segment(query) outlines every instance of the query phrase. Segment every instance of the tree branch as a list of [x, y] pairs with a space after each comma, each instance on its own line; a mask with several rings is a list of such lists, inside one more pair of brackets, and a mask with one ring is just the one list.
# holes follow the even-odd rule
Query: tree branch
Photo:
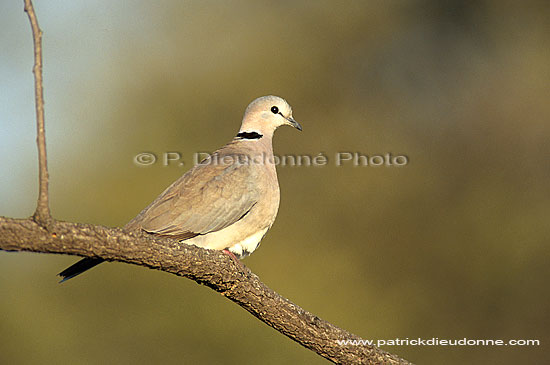
[[116, 228], [56, 221], [51, 217], [48, 200], [48, 178], [43, 99], [41, 33], [31, 0], [25, 0], [25, 11], [28, 15], [33, 33], [35, 62], [33, 70], [35, 77], [35, 95], [37, 122], [37, 142], [39, 154], [39, 196], [36, 210], [32, 219], [17, 219], [0, 217], [0, 249], [8, 251], [25, 251], [77, 255], [87, 257], [97, 257], [110, 261], [119, 261], [148, 267], [186, 277], [211, 288], [238, 304], [260, 320], [303, 346], [336, 363], [349, 364], [406, 364], [410, 363], [371, 345], [339, 345], [338, 340], [363, 341], [359, 337], [333, 325], [304, 310], [270, 289], [246, 267], [238, 264], [219, 251], [207, 250], [164, 238], [155, 237], [137, 232], [129, 232]]
[[24, 9], [28, 16], [31, 26], [34, 44], [34, 65], [33, 70], [35, 81], [35, 100], [37, 131], [38, 161], [39, 161], [39, 192], [37, 206], [33, 218], [44, 227], [49, 227], [51, 223], [51, 215], [49, 207], [49, 201], [48, 184], [49, 178], [47, 166], [47, 160], [45, 134], [44, 101], [43, 94], [42, 61], [42, 47], [41, 42], [42, 36], [42, 32], [38, 24], [33, 5], [31, 0], [25, 0], [25, 4]]
[[52, 223], [51, 230], [47, 231], [31, 219], [16, 219], [0, 217], [0, 249], [10, 251], [25, 251], [76, 255], [88, 257], [98, 257], [106, 260], [130, 263], [164, 271], [180, 276], [186, 277], [211, 288], [238, 304], [260, 320], [303, 346], [336, 363], [349, 364], [408, 364], [410, 363], [373, 346], [338, 345], [337, 340], [361, 340], [361, 338], [329, 323], [308, 312], [276, 293], [261, 282], [259, 278], [243, 265], [242, 267], [220, 251], [208, 250], [137, 232], [128, 232], [118, 228], [109, 228], [101, 226], [56, 221]]

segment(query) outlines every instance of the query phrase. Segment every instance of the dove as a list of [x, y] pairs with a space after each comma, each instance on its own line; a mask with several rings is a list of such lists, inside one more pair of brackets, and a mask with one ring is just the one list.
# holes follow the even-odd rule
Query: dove
[[[124, 229], [132, 231], [140, 230], [152, 235], [166, 237], [185, 243], [212, 250], [222, 250], [235, 258], [245, 258], [257, 249], [262, 239], [274, 222], [279, 208], [280, 192], [273, 151], [272, 142], [275, 129], [286, 124], [302, 131], [301, 125], [293, 119], [291, 106], [281, 97], [271, 95], [258, 98], [251, 102], [245, 110], [240, 129], [234, 139], [213, 153], [188, 171], [171, 185], [133, 219], [125, 225]], [[58, 274], [63, 282], [80, 274], [104, 261], [100, 258], [84, 258]]]

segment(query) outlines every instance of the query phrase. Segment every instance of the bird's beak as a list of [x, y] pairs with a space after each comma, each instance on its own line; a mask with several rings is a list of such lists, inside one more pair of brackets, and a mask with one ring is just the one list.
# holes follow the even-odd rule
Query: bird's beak
[[284, 117], [288, 122], [289, 125], [299, 130], [300, 131], [302, 131], [302, 126], [296, 121], [291, 117]]

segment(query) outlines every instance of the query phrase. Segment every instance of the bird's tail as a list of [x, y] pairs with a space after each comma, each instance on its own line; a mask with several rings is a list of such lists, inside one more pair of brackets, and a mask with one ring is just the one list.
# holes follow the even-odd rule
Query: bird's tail
[[57, 275], [62, 277], [60, 284], [86, 271], [103, 262], [104, 260], [100, 258], [84, 258], [61, 272]]

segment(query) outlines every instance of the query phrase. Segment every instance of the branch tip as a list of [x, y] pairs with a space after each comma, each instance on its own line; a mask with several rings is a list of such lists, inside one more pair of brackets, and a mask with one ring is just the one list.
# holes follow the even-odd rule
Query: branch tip
[[32, 2], [31, 0], [24, 0], [24, 9], [28, 16], [31, 25], [34, 47], [34, 64], [33, 71], [35, 82], [35, 100], [37, 133], [37, 140], [39, 167], [39, 190], [37, 207], [32, 219], [44, 227], [48, 228], [51, 224], [52, 219], [49, 206], [49, 195], [48, 188], [49, 178], [47, 166], [47, 159], [45, 135], [44, 101], [43, 92], [42, 63], [42, 48], [41, 39], [43, 34], [39, 26]]

